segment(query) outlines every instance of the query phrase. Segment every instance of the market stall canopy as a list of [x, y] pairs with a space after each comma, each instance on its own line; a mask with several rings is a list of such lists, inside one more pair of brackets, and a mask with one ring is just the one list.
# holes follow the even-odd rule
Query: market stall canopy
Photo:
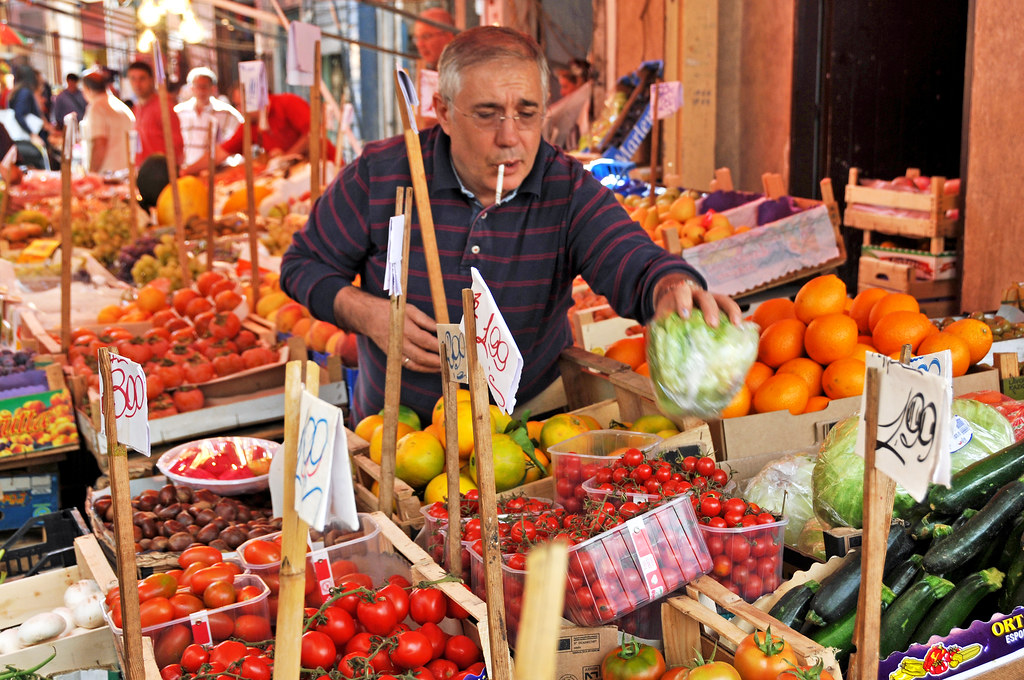
[[6, 23], [0, 23], [0, 45], [7, 46], [25, 46], [26, 42], [23, 37]]

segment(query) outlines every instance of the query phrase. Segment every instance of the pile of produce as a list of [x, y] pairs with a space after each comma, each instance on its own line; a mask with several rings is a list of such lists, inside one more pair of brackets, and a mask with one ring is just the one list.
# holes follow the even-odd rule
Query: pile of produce
[[72, 218], [72, 241], [76, 247], [88, 248], [94, 257], [108, 269], [112, 269], [123, 247], [131, 241], [131, 223], [132, 215], [130, 205], [124, 200], [96, 203]]
[[0, 238], [7, 241], [10, 249], [21, 249], [28, 245], [30, 241], [52, 233], [51, 221], [47, 215], [39, 211], [26, 209], [19, 211], [8, 217], [7, 224], [0, 229]]
[[103, 595], [97, 583], [89, 578], [75, 582], [67, 587], [63, 595], [63, 606], [31, 616], [18, 626], [8, 628], [0, 633], [0, 656], [84, 631], [97, 628], [103, 625]]
[[[171, 290], [177, 290], [183, 286], [183, 280], [177, 247], [173, 235], [163, 235], [153, 249], [153, 254], [142, 254], [131, 268], [131, 276], [136, 284], [143, 285], [153, 282], [159, 278], [169, 281]], [[205, 268], [200, 258], [190, 257], [188, 263], [190, 273], [194, 280]]]

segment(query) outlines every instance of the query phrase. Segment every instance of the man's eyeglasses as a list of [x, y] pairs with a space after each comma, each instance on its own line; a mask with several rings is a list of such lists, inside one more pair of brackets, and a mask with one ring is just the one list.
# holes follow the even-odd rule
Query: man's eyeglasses
[[453, 103], [452, 107], [462, 115], [468, 117], [477, 129], [492, 131], [500, 130], [506, 120], [511, 120], [517, 129], [521, 131], [538, 129], [543, 121], [543, 114], [539, 111], [521, 111], [511, 116], [500, 114], [496, 111], [488, 110], [468, 112], [463, 111]]

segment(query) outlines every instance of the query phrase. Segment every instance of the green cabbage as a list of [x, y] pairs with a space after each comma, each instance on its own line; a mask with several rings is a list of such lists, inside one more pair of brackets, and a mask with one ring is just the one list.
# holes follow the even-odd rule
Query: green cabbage
[[[812, 475], [814, 511], [817, 517], [833, 526], [846, 526], [860, 528], [862, 523], [864, 459], [855, 451], [859, 412], [840, 422], [831, 430], [823, 443]], [[1014, 440], [1012, 428], [1006, 418], [989, 406], [972, 400], [954, 399], [951, 412], [967, 421], [972, 430], [971, 439], [966, 445], [951, 454], [951, 468], [954, 473], [970, 464], [1010, 445]], [[893, 512], [898, 518], [916, 505], [916, 501], [901, 487], [897, 486]]]
[[789, 545], [796, 545], [805, 523], [814, 516], [812, 500], [812, 476], [817, 455], [808, 454], [785, 455], [770, 462], [750, 480], [743, 496], [748, 502], [752, 502], [771, 512], [781, 513], [785, 504], [785, 515], [789, 520], [785, 530], [785, 542]]
[[715, 417], [728, 405], [739, 390], [749, 369], [756, 357], [759, 337], [757, 325], [749, 322], [734, 325], [722, 314], [718, 328], [707, 326], [700, 310], [694, 310], [686, 320], [674, 313], [653, 321], [648, 328], [648, 359], [650, 374], [661, 409], [669, 415], [679, 416], [690, 415], [702, 418]]

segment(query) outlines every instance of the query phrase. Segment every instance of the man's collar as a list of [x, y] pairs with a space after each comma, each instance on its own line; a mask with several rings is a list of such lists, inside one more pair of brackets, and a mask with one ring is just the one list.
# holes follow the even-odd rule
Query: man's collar
[[[450, 150], [450, 137], [438, 126], [430, 132], [435, 136], [433, 147], [433, 170], [432, 189], [450, 189], [462, 192], [467, 191], [455, 172]], [[514, 193], [530, 193], [540, 197], [543, 181], [544, 166], [551, 161], [554, 151], [550, 144], [542, 140], [534, 163], [530, 173]]]

